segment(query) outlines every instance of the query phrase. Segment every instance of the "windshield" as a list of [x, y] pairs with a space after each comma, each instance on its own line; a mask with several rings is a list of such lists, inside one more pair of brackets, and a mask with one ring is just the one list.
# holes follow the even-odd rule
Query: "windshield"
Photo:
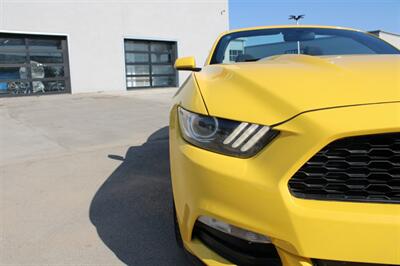
[[244, 62], [249, 61], [256, 61], [263, 58], [275, 55], [288, 54], [303, 54], [315, 56], [334, 55], [367, 54], [399, 54], [400, 51], [378, 38], [365, 33], [349, 30], [318, 28], [277, 28], [273, 29], [265, 29], [236, 32], [223, 36], [220, 40], [215, 50], [211, 60], [211, 64]]

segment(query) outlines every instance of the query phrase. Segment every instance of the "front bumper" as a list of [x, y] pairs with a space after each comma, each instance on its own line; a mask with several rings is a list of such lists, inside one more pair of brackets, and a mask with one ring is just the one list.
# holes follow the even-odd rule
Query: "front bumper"
[[170, 136], [171, 172], [175, 204], [182, 237], [186, 248], [208, 265], [233, 265], [191, 235], [195, 222], [200, 215], [210, 216], [245, 229], [269, 236], [277, 249], [283, 265], [312, 265], [312, 259], [388, 264], [400, 264], [400, 204], [359, 203], [295, 199], [288, 190], [288, 180], [308, 159], [329, 143], [342, 137], [391, 132], [400, 132], [400, 103], [392, 103], [338, 108], [305, 113], [275, 128], [282, 132], [278, 137], [257, 155], [248, 159], [241, 159], [222, 155], [203, 150], [190, 145], [181, 138], [174, 107], [171, 114]]

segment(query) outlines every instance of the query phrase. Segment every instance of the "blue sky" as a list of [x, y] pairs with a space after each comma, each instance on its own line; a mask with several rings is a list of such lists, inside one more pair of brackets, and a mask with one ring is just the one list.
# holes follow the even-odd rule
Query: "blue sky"
[[265, 25], [292, 24], [293, 22], [287, 19], [290, 14], [306, 14], [305, 19], [300, 23], [305, 24], [318, 24], [350, 27], [365, 30], [375, 30], [379, 29], [395, 33], [400, 34], [400, 0], [300, 0], [247, 0], [229, 0], [230, 29], [234, 29], [238, 28]]

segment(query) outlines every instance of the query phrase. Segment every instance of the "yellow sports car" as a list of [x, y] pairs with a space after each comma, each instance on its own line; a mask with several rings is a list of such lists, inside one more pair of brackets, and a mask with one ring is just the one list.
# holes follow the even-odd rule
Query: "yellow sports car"
[[400, 51], [377, 37], [361, 31], [336, 27], [292, 25], [244, 29], [227, 32], [218, 38], [203, 68], [197, 68], [193, 57], [179, 58], [174, 65], [179, 70], [193, 71], [176, 94], [170, 116], [170, 156], [177, 240], [199, 264], [208, 265], [358, 266], [365, 265], [400, 265]]

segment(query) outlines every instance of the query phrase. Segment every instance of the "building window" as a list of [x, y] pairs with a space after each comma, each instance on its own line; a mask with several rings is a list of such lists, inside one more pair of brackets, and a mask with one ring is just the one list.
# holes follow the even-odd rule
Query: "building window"
[[54, 93], [70, 92], [70, 88], [67, 47], [66, 37], [34, 35], [8, 34], [0, 33], [0, 96], [19, 95], [45, 94]]
[[229, 50], [229, 60], [232, 62], [236, 62], [236, 60], [238, 56], [243, 54], [243, 50]]
[[153, 41], [139, 40], [125, 40], [125, 53], [126, 75], [126, 83], [127, 89], [154, 87], [176, 87], [178, 83], [178, 79], [177, 72], [173, 66], [177, 56], [177, 47], [176, 42]]

